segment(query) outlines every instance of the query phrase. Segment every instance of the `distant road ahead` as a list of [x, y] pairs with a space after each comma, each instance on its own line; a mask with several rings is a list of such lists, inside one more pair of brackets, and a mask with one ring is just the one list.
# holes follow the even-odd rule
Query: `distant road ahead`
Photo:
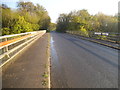
[[75, 38], [70, 36], [66, 34], [52, 32], [51, 35], [51, 56], [52, 54], [51, 63], [52, 64], [51, 71], [51, 78], [52, 88], [117, 88], [118, 86], [118, 51], [114, 49], [104, 46], [91, 42], [80, 39]]

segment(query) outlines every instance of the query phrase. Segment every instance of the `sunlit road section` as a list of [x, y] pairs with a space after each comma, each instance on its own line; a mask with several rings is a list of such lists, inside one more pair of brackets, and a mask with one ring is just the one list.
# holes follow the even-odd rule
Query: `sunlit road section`
[[118, 50], [113, 49], [99, 44], [87, 41], [69, 36], [68, 34], [65, 34], [53, 32], [51, 34], [51, 67], [51, 87], [54, 88], [117, 88], [118, 86]]
[[[6, 88], [22, 88], [24, 89], [25, 88], [48, 88], [48, 83], [47, 85], [43, 85], [42, 82], [44, 79], [44, 77], [42, 75], [45, 73], [43, 72], [47, 72], [47, 68], [45, 68], [45, 66], [47, 63], [48, 58], [46, 53], [47, 49], [48, 41], [48, 34], [43, 35], [41, 38], [39, 38], [33, 43], [22, 51], [21, 53], [11, 60], [11, 65], [10, 63], [2, 68], [2, 88], [5, 88], [5, 89], [6, 90]], [[47, 79], [46, 77], [45, 81]]]

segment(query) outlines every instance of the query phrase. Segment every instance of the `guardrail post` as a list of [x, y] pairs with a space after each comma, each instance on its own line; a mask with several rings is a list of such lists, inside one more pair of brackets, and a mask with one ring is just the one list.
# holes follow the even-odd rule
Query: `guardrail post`
[[[5, 52], [6, 52], [10, 51], [8, 50], [8, 46], [5, 46], [5, 50], [4, 48]], [[9, 54], [7, 54], [7, 57], [10, 58]], [[5, 38], [5, 41], [7, 41], [7, 38]]]
[[[10, 51], [8, 50], [8, 46], [6, 46], [5, 49], [6, 52]], [[9, 54], [6, 54], [8, 58], [10, 58]]]

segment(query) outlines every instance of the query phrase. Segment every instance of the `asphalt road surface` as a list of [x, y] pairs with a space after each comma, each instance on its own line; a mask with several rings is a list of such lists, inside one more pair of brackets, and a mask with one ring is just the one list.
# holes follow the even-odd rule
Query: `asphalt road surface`
[[72, 37], [70, 35], [66, 34], [52, 32], [51, 35], [51, 76], [51, 84], [52, 88], [118, 88], [118, 51], [114, 49], [91, 42], [84, 40]]

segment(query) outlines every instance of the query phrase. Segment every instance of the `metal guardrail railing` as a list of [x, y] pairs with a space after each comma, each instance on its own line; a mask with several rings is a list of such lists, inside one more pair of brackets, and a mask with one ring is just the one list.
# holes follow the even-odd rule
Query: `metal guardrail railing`
[[8, 59], [10, 59], [12, 57], [23, 48], [28, 44], [37, 38], [42, 36], [42, 35], [46, 33], [46, 30], [44, 30], [40, 31], [30, 32], [18, 34], [10, 35], [1, 36], [0, 39], [0, 61], [1, 61], [0, 66], [1, 68], [4, 64], [5, 63], [6, 63]]
[[120, 33], [104, 32], [89, 32], [87, 33], [89, 34], [85, 35], [80, 31], [68, 31], [70, 30], [66, 31], [68, 33], [78, 35], [85, 37], [91, 38], [98, 39], [110, 42], [115, 43], [120, 43]]

